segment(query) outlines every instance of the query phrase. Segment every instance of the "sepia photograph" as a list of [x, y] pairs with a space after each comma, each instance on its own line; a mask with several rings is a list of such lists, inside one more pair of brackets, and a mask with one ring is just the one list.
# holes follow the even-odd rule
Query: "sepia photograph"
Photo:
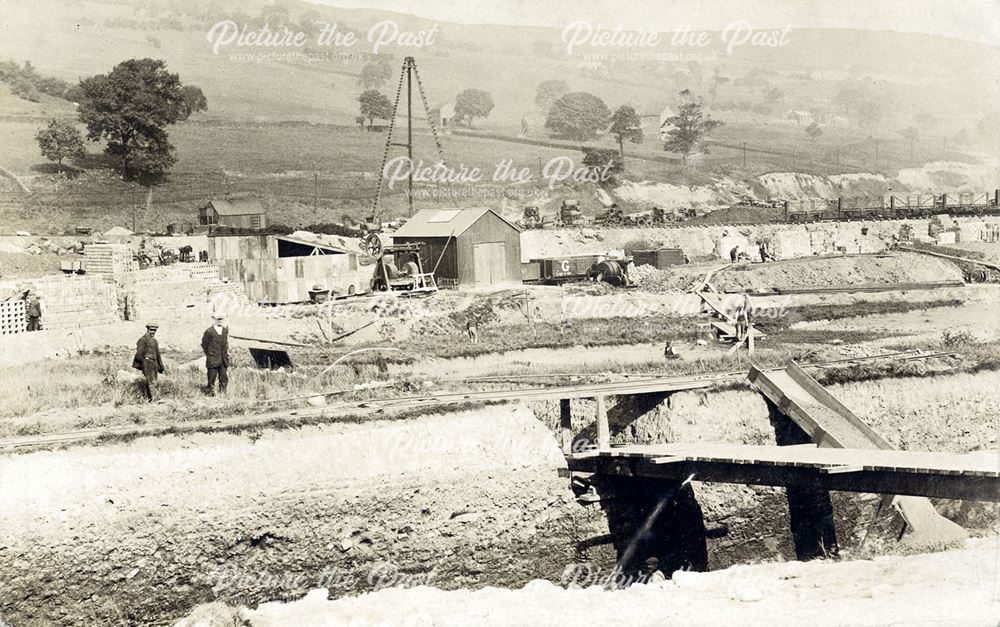
[[1000, 0], [15, 0], [0, 0], [0, 627], [318, 627], [843, 626], [998, 627], [1000, 608]]

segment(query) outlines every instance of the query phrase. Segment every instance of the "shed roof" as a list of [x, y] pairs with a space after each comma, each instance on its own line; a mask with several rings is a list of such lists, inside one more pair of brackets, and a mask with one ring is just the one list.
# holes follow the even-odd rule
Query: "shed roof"
[[357, 254], [358, 251], [342, 246], [334, 244], [320, 235], [299, 231], [289, 235], [282, 235], [276, 236], [277, 239], [289, 242], [313, 247], [344, 254]]
[[253, 215], [266, 213], [259, 200], [250, 199], [238, 200], [218, 200], [214, 199], [209, 201], [208, 206], [213, 208], [218, 215], [230, 216], [239, 215]]
[[467, 230], [487, 213], [492, 213], [514, 229], [520, 232], [520, 228], [488, 207], [479, 207], [463, 209], [428, 209], [420, 210], [392, 235], [402, 237], [441, 237], [458, 236]]

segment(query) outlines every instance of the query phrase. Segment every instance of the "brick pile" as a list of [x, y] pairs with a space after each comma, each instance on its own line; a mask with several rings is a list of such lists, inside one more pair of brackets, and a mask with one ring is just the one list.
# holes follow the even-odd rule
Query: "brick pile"
[[134, 273], [129, 289], [129, 318], [142, 320], [156, 318], [168, 318], [184, 313], [208, 314], [223, 301], [227, 310], [231, 310], [234, 306], [244, 306], [250, 304], [241, 283], [223, 283], [216, 265], [212, 263], [178, 263], [167, 266], [159, 266]]

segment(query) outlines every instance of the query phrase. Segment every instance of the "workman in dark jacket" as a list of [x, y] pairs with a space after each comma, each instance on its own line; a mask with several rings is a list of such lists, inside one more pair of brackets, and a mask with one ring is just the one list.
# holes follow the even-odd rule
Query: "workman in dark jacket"
[[42, 305], [37, 293], [33, 289], [29, 289], [26, 293], [25, 298], [25, 311], [27, 318], [27, 331], [37, 331], [41, 330]]
[[213, 316], [213, 325], [206, 329], [203, 335], [201, 345], [206, 358], [207, 378], [208, 384], [207, 393], [215, 396], [215, 383], [217, 378], [219, 385], [219, 393], [226, 393], [228, 382], [228, 369], [229, 365], [228, 346], [228, 327], [223, 325], [224, 316], [218, 314]]
[[153, 401], [158, 375], [164, 373], [164, 368], [157, 340], [154, 338], [159, 325], [153, 323], [146, 324], [147, 332], [137, 340], [136, 352], [133, 362], [133, 368], [142, 371], [145, 379], [145, 393], [148, 401]]

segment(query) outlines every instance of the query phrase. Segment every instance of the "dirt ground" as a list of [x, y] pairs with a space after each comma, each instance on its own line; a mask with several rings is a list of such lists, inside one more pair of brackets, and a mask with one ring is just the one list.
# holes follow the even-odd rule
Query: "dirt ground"
[[291, 624], [356, 625], [406, 624], [416, 626], [511, 625], [511, 608], [517, 608], [516, 624], [544, 626], [557, 624], [716, 625], [995, 625], [1000, 609], [1000, 571], [996, 560], [1000, 547], [997, 538], [970, 540], [964, 549], [928, 555], [879, 558], [873, 561], [792, 563], [740, 566], [709, 573], [679, 573], [670, 581], [632, 586], [624, 590], [608, 590], [587, 584], [614, 578], [593, 568], [566, 572], [565, 578], [580, 585], [566, 588], [538, 579], [515, 591], [491, 588], [444, 591], [418, 580], [388, 587], [372, 594], [327, 601], [327, 590], [319, 589], [292, 604], [269, 603], [252, 610], [239, 610], [218, 605], [199, 608], [177, 626], [222, 625], [238, 617], [254, 627], [274, 627]]
[[[515, 405], [406, 420], [229, 434], [191, 434], [0, 457], [0, 528], [11, 530], [0, 542], [0, 567], [5, 584], [0, 595], [0, 616], [15, 625], [165, 623], [182, 617], [196, 604], [219, 600], [235, 606], [296, 599], [317, 587], [328, 587], [335, 598], [377, 589], [368, 579], [374, 569], [392, 567], [415, 578], [433, 573], [432, 585], [445, 589], [518, 588], [537, 578], [558, 582], [567, 566], [584, 560], [607, 570], [614, 564], [614, 552], [600, 542], [581, 552], [581, 546], [608, 533], [607, 520], [598, 508], [579, 505], [557, 471], [563, 464], [545, 407], [520, 408]], [[996, 400], [976, 390], [1000, 390], [995, 372], [961, 380], [886, 381], [874, 390], [867, 384], [852, 384], [831, 390], [895, 442], [909, 448], [990, 448]], [[703, 485], [695, 489], [709, 524], [727, 529], [710, 547], [712, 564], [723, 568], [735, 562], [790, 558], [790, 535], [774, 521], [787, 517], [779, 489]], [[701, 401], [698, 394], [684, 394], [637, 424], [635, 435], [652, 442], [670, 433], [670, 440], [764, 442], [770, 438], [762, 401], [753, 393], [732, 390]], [[838, 495], [834, 505], [846, 521], [839, 531], [843, 548], [850, 551], [874, 508], [877, 497]], [[991, 533], [997, 517], [982, 507], [965, 508], [940, 505], [979, 533]]]

